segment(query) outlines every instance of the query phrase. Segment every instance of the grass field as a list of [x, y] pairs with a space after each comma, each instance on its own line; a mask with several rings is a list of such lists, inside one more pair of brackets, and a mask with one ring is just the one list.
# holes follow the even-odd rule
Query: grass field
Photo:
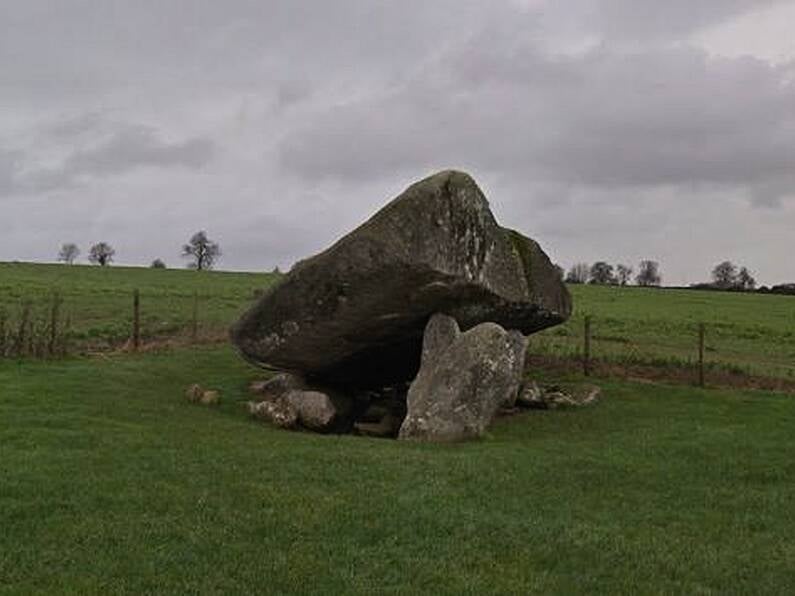
[[[687, 365], [695, 359], [698, 324], [707, 324], [707, 363], [737, 372], [795, 380], [795, 297], [787, 296], [592, 286], [570, 286], [576, 308], [570, 322], [531, 337], [532, 352], [570, 358], [581, 354], [583, 317], [589, 314], [593, 320], [593, 355], [605, 361]], [[72, 345], [81, 348], [101, 349], [120, 345], [130, 337], [132, 293], [137, 287], [141, 293], [143, 333], [146, 338], [164, 337], [186, 333], [191, 318], [194, 292], [199, 294], [199, 320], [205, 336], [223, 337], [227, 327], [250, 304], [256, 291], [266, 288], [278, 278], [270, 274], [207, 272], [129, 268], [0, 263], [0, 307], [14, 317], [25, 299], [32, 300], [41, 314], [46, 313], [52, 292], [58, 288], [65, 300], [64, 311], [70, 314]]]
[[[250, 420], [243, 410], [247, 383], [258, 375], [227, 348], [210, 346], [137, 355], [123, 354], [49, 362], [0, 362], [0, 593], [77, 593], [487, 594], [616, 593], [791, 594], [795, 588], [795, 440], [795, 400], [782, 394], [705, 390], [662, 385], [602, 382], [606, 398], [595, 407], [568, 411], [533, 412], [499, 420], [485, 440], [459, 445], [427, 445], [345, 436], [322, 436], [275, 430]], [[221, 389], [224, 402], [217, 410], [186, 404], [182, 389], [193, 381]]]
[[135, 288], [140, 291], [142, 335], [148, 338], [161, 337], [184, 333], [190, 327], [195, 293], [199, 298], [198, 318], [204, 335], [222, 335], [228, 326], [254, 298], [254, 291], [266, 288], [277, 277], [269, 274], [215, 272], [199, 272], [185, 269], [164, 270], [144, 268], [51, 265], [18, 263], [0, 263], [0, 305], [12, 318], [19, 313], [24, 300], [31, 300], [35, 312], [45, 317], [54, 291], [58, 291], [64, 300], [63, 312], [70, 317], [70, 337], [77, 348], [102, 349], [120, 344], [129, 339], [132, 319], [132, 295]]
[[708, 362], [748, 373], [791, 379], [795, 378], [795, 298], [790, 296], [709, 292], [702, 291], [582, 285], [568, 286], [574, 298], [575, 312], [567, 323], [531, 337], [531, 350], [538, 353], [567, 356], [581, 354], [584, 316], [592, 316], [593, 352], [595, 357], [607, 360], [683, 364], [695, 361], [697, 354], [697, 335], [700, 322], [706, 325], [706, 358]]
[[[795, 440], [795, 402], [791, 395], [597, 379], [606, 396], [600, 404], [586, 409], [528, 413], [498, 420], [484, 440], [460, 445], [422, 445], [349, 436], [323, 436], [279, 431], [251, 420], [244, 411], [248, 383], [260, 375], [225, 345], [163, 346], [141, 354], [105, 350], [129, 336], [131, 290], [140, 288], [146, 335], [158, 337], [185, 332], [195, 291], [202, 297], [200, 318], [206, 331], [222, 331], [274, 277], [265, 274], [199, 273], [190, 271], [0, 264], [0, 306], [12, 314], [26, 298], [43, 310], [55, 287], [64, 295], [76, 343], [94, 354], [51, 361], [0, 360], [0, 593], [84, 593], [483, 594], [617, 593], [790, 594], [795, 590]], [[784, 376], [792, 374], [794, 298], [784, 297], [573, 286], [576, 308], [572, 322], [532, 338], [534, 353], [576, 355], [583, 315], [594, 316], [595, 354], [609, 360], [686, 361], [692, 351], [696, 324], [708, 323], [710, 359]], [[195, 381], [221, 391], [223, 402], [217, 409], [187, 404], [182, 397], [184, 388]]]

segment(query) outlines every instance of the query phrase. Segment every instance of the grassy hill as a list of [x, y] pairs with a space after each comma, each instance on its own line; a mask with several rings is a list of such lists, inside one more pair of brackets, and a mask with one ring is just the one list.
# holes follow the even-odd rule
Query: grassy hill
[[[246, 416], [248, 382], [261, 376], [226, 345], [162, 346], [154, 350], [138, 354], [115, 351], [54, 361], [0, 360], [0, 593], [216, 593], [353, 594], [792, 593], [795, 589], [795, 520], [792, 516], [795, 406], [792, 395], [598, 379], [605, 398], [593, 408], [528, 413], [498, 420], [483, 440], [459, 445], [423, 445], [350, 436], [323, 436], [275, 430]], [[710, 357], [791, 377], [795, 299], [784, 297], [573, 286], [576, 308], [572, 322], [533, 337], [533, 353], [575, 356], [584, 315], [594, 316], [595, 355], [610, 359], [687, 360], [694, 344], [695, 325], [704, 320], [709, 326]], [[222, 331], [274, 277], [264, 274], [0, 264], [0, 307], [13, 314], [26, 298], [45, 311], [51, 292], [58, 287], [72, 318], [74, 342], [85, 347], [111, 347], [129, 336], [131, 290], [140, 289], [146, 332], [151, 338], [183, 333], [189, 322], [194, 292], [202, 296], [200, 317], [207, 332]], [[194, 381], [221, 391], [222, 403], [217, 409], [186, 404], [184, 388]]]
[[[136, 355], [124, 354], [50, 362], [0, 362], [0, 593], [142, 594], [147, 593], [413, 594], [643, 594], [655, 593], [790, 594], [795, 590], [795, 519], [793, 515], [795, 463], [795, 400], [785, 395], [603, 381], [604, 401], [588, 409], [528, 413], [498, 421], [484, 440], [458, 445], [427, 445], [349, 436], [323, 436], [276, 430], [251, 420], [243, 411], [247, 383], [258, 375], [225, 347], [199, 347]], [[224, 401], [218, 410], [184, 403], [185, 385], [196, 381], [220, 389]]]

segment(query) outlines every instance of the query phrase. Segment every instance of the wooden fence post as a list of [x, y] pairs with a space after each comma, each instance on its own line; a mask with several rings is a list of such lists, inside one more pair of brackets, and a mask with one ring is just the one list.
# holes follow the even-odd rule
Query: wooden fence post
[[31, 303], [27, 299], [23, 304], [18, 329], [15, 341], [14, 352], [17, 357], [23, 357], [28, 344], [27, 339], [27, 335], [30, 330], [29, 320], [31, 308]]
[[6, 311], [0, 306], [0, 360], [4, 357], [6, 353], [6, 317], [7, 319]]
[[198, 333], [198, 290], [194, 290], [192, 311], [191, 328], [191, 339], [193, 343], [197, 343]]
[[135, 288], [133, 295], [133, 318], [132, 341], [132, 346], [134, 351], [138, 351], [140, 344], [140, 297], [139, 290]]
[[584, 338], [583, 361], [583, 372], [585, 376], [590, 376], [591, 370], [591, 316], [586, 316], [584, 320]]
[[705, 345], [705, 323], [699, 324], [698, 341], [698, 385], [703, 388], [705, 385], [705, 365], [704, 361]]
[[58, 328], [59, 315], [61, 298], [60, 293], [56, 290], [53, 294], [50, 315], [50, 334], [48, 346], [48, 352], [50, 357], [54, 356], [57, 348]]

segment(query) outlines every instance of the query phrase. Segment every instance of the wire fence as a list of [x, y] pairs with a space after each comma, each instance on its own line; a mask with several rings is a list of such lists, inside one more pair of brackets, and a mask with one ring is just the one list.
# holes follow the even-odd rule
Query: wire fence
[[[95, 296], [77, 295], [71, 303], [57, 290], [34, 301], [20, 297], [15, 309], [0, 304], [0, 358], [56, 359], [74, 354], [119, 350], [135, 352], [168, 343], [186, 345], [226, 340], [228, 326], [252, 300], [261, 295], [261, 289], [233, 293], [198, 291], [140, 292], [138, 288], [109, 296], [103, 306], [100, 296], [109, 292], [98, 289]], [[569, 370], [578, 370], [585, 376], [632, 376], [638, 367], [652, 367], [702, 387], [730, 376], [756, 376], [782, 380], [795, 386], [795, 333], [783, 332], [773, 346], [762, 334], [758, 337], [744, 329], [714, 322], [677, 324], [673, 321], [652, 337], [643, 335], [642, 328], [622, 329], [623, 320], [602, 316], [588, 315], [530, 338], [530, 356], [566, 362]]]
[[[98, 321], [86, 314], [86, 307], [76, 309], [74, 304], [69, 304], [57, 290], [46, 299], [20, 299], [16, 308], [0, 305], [0, 358], [55, 359], [79, 353], [120, 349], [134, 352], [166, 340], [182, 343], [200, 343], [225, 337], [227, 323], [214, 317], [202, 322], [201, 316], [206, 309], [202, 305], [210, 305], [217, 296], [202, 295], [197, 291], [176, 299], [171, 295], [168, 300], [168, 309], [163, 308], [161, 295], [152, 296], [155, 306], [147, 313], [147, 296], [136, 289], [131, 292], [126, 308], [119, 304], [112, 314]], [[80, 325], [73, 325], [73, 310], [81, 310]], [[171, 315], [164, 315], [164, 310]]]
[[[615, 326], [615, 321], [586, 314], [578, 324], [530, 336], [529, 355], [539, 363], [548, 362], [565, 363], [568, 371], [577, 372], [585, 376], [641, 376], [682, 380], [704, 388], [709, 384], [745, 384], [752, 386], [795, 389], [795, 336], [785, 343], [758, 341], [749, 344], [748, 334], [736, 329], [733, 335], [723, 326], [701, 322], [688, 325], [685, 332], [679, 326], [667, 338], [638, 332], [634, 339], [624, 335], [611, 335], [609, 329]], [[734, 383], [741, 378], [755, 381], [751, 383]]]

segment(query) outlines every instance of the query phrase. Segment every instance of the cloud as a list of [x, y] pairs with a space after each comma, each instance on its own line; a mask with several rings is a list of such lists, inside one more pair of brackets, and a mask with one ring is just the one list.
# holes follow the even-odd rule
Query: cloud
[[[738, 0], [509, 0], [372, 1], [250, 0], [94, 1], [6, 0], [0, 22], [0, 190], [4, 221], [14, 221], [14, 232], [0, 236], [0, 259], [49, 259], [61, 241], [111, 240], [125, 263], [147, 263], [156, 256], [168, 259], [193, 232], [205, 228], [224, 246], [224, 268], [270, 268], [278, 262], [282, 266], [322, 248], [368, 216], [414, 180], [437, 168], [456, 167], [471, 170], [486, 192], [499, 219], [535, 236], [564, 264], [585, 259], [659, 258], [669, 281], [700, 275], [714, 259], [734, 258], [759, 269], [759, 279], [795, 278], [795, 267], [788, 258], [795, 217], [791, 160], [795, 147], [792, 44], [784, 29], [769, 29], [785, 2]], [[775, 65], [752, 55], [759, 39]], [[725, 28], [719, 44], [704, 41]], [[753, 14], [767, 6], [769, 17], [759, 20]]]
[[586, 15], [586, 23], [598, 31], [606, 38], [627, 38], [647, 42], [651, 39], [661, 39], [682, 38], [700, 29], [717, 24], [739, 15], [777, 4], [782, 4], [786, 0], [700, 0], [696, 2], [688, 0], [645, 1], [641, 0], [583, 0], [580, 10]]
[[753, 58], [716, 59], [693, 47], [658, 47], [628, 52], [602, 46], [580, 55], [556, 56], [511, 36], [491, 36], [488, 47], [479, 40], [455, 49], [438, 62], [386, 93], [379, 90], [359, 101], [319, 111], [306, 124], [285, 137], [281, 146], [282, 164], [301, 178], [367, 179], [396, 171], [423, 171], [443, 164], [460, 165], [542, 183], [589, 186], [594, 188], [723, 186], [747, 191], [754, 200], [770, 205], [793, 192], [795, 185], [791, 156], [795, 154], [795, 86], [789, 77], [793, 64], [777, 66]]
[[177, 167], [198, 168], [209, 162], [214, 152], [214, 145], [211, 140], [204, 138], [195, 138], [180, 142], [171, 143], [160, 140], [155, 130], [147, 127], [131, 127], [131, 128], [117, 132], [104, 142], [87, 150], [76, 151], [64, 161], [64, 170], [75, 176], [86, 175], [102, 176], [122, 173], [138, 167], [148, 166], [162, 168]]
[[21, 156], [19, 152], [0, 149], [0, 196], [7, 194], [11, 194], [17, 190], [17, 178], [18, 166]]
[[[120, 175], [144, 167], [161, 169], [178, 168], [198, 169], [207, 164], [216, 152], [215, 143], [208, 138], [192, 138], [182, 141], [169, 142], [161, 140], [157, 131], [150, 127], [125, 125], [84, 149], [73, 150], [56, 166], [37, 166], [28, 164], [24, 153], [19, 151], [0, 154], [0, 195], [31, 194], [66, 190], [87, 179]], [[69, 139], [99, 129], [101, 120], [92, 114], [46, 128], [54, 139], [63, 138]]]

